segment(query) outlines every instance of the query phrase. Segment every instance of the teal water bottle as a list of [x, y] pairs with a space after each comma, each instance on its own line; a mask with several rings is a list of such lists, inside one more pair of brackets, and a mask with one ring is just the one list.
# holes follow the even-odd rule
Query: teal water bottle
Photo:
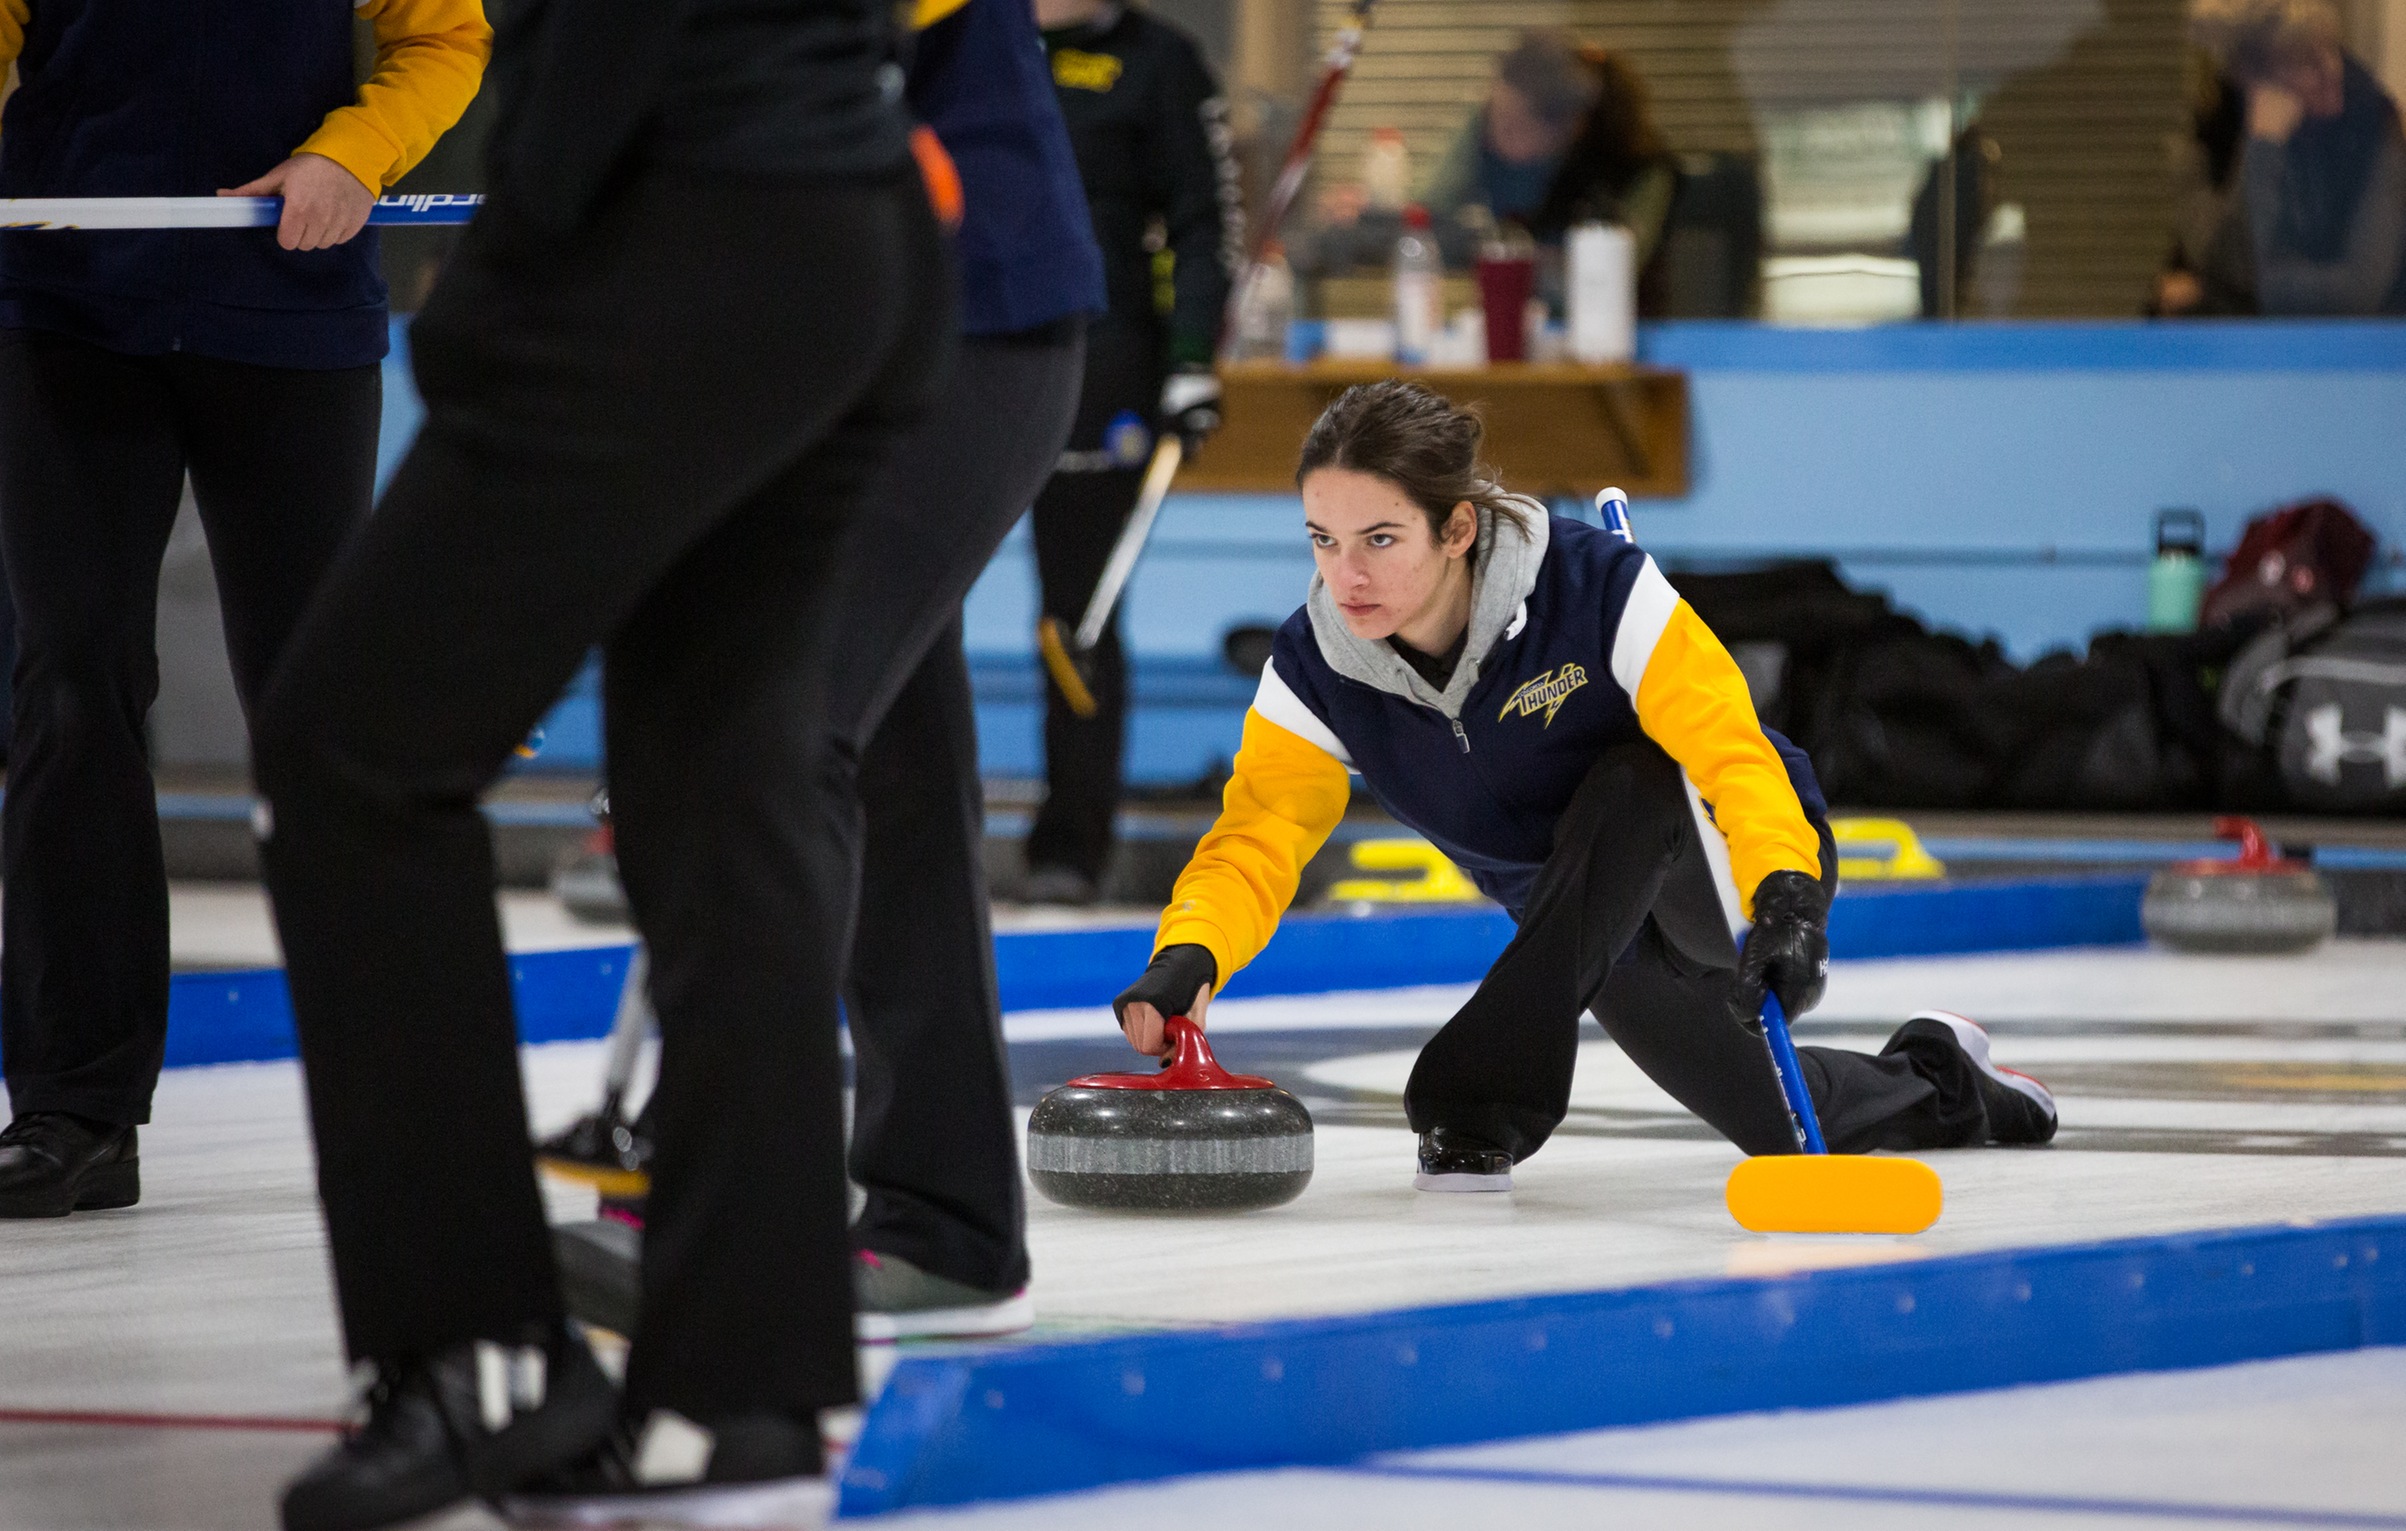
[[2201, 512], [2187, 507], [2161, 510], [2156, 517], [2154, 555], [2149, 568], [2147, 631], [2160, 633], [2188, 633], [2196, 630], [2205, 586], [2204, 524]]

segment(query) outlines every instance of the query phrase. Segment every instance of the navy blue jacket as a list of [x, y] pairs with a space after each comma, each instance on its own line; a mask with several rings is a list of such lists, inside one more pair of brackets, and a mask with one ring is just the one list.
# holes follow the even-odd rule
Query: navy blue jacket
[[908, 94], [917, 116], [933, 129], [958, 168], [963, 188], [963, 219], [956, 241], [961, 273], [963, 331], [970, 336], [1011, 334], [1104, 309], [1103, 265], [1032, 9], [1024, 0], [972, 0], [919, 35]]
[[[1428, 838], [1516, 918], [1551, 851], [1556, 824], [1603, 750], [1645, 736], [1636, 709], [1634, 677], [1617, 676], [1634, 661], [1622, 639], [1624, 618], [1659, 604], [1658, 634], [1676, 598], [1641, 549], [1584, 523], [1554, 517], [1547, 548], [1518, 620], [1490, 651], [1457, 716], [1335, 672], [1320, 650], [1308, 605], [1281, 625], [1257, 711], [1322, 746], [1312, 721], [1340, 745], [1343, 759], [1390, 815]], [[1774, 731], [1761, 731], [1776, 748], [1807, 819], [1818, 828], [1828, 809], [1806, 753]], [[1309, 711], [1307, 720], [1273, 699], [1276, 681]], [[1634, 656], [1635, 675], [1642, 675], [1654, 646]]]
[[[352, 6], [345, 0], [34, 0], [18, 65], [21, 83], [0, 117], [0, 197], [204, 195], [254, 179], [288, 158], [332, 112], [356, 100]], [[52, 330], [135, 356], [179, 352], [263, 365], [319, 369], [374, 364], [388, 348], [386, 297], [372, 231], [327, 251], [287, 252], [264, 230], [0, 232], [0, 327]]]

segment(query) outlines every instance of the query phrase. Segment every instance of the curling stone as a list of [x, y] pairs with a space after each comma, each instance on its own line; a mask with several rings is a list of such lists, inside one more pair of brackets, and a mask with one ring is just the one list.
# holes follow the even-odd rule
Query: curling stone
[[1313, 1143], [1311, 1118], [1299, 1100], [1266, 1078], [1228, 1073], [1217, 1063], [1201, 1029], [1181, 1015], [1166, 1022], [1174, 1050], [1169, 1065], [1155, 1072], [1093, 1074], [1073, 1080], [1043, 1097], [1029, 1120], [1027, 1161], [1031, 1179], [1042, 1194], [1065, 1205], [1108, 1210], [1232, 1211], [1276, 1206], [1298, 1197], [1312, 1177]]
[[2336, 925], [2336, 902], [2327, 887], [2305, 862], [2276, 857], [2251, 819], [2225, 818], [2216, 820], [2216, 836], [2239, 841], [2238, 858], [2189, 861], [2168, 866], [2151, 877], [2142, 906], [2142, 924], [2149, 937], [2180, 950], [2203, 953], [2292, 953], [2310, 950], [2332, 935]]

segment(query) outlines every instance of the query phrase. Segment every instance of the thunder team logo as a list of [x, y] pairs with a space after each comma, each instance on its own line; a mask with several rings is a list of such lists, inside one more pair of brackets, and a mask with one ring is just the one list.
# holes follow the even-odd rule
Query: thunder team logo
[[1545, 727], [1549, 725], [1572, 693], [1586, 684], [1589, 678], [1583, 667], [1575, 663], [1566, 663], [1557, 669], [1541, 674], [1519, 688], [1506, 702], [1499, 715], [1499, 721], [1516, 713], [1524, 717], [1543, 711]]

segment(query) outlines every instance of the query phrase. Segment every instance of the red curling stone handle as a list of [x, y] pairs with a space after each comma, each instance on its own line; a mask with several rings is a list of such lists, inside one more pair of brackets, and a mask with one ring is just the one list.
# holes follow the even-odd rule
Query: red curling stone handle
[[1166, 1018], [1165, 1029], [1175, 1048], [1169, 1064], [1155, 1073], [1100, 1073], [1072, 1079], [1066, 1087], [1163, 1091], [1168, 1090], [1254, 1090], [1275, 1088], [1273, 1081], [1261, 1077], [1228, 1073], [1217, 1061], [1199, 1025], [1182, 1015]]

